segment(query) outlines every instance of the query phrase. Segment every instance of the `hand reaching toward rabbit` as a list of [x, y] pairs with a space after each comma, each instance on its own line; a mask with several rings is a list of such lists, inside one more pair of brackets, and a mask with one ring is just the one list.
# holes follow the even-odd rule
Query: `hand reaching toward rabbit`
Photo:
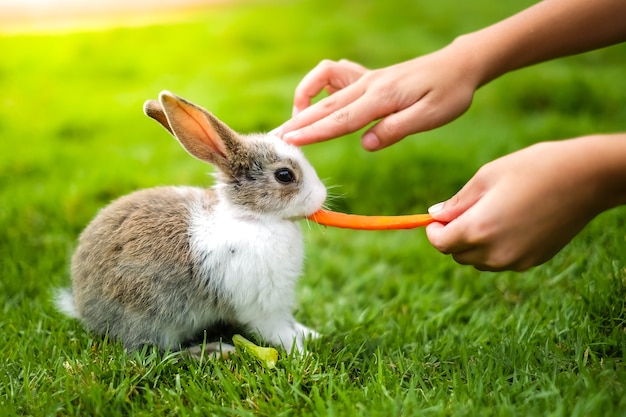
[[431, 215], [440, 222], [427, 226], [427, 236], [435, 248], [454, 257], [458, 263], [474, 265], [477, 269], [495, 271], [512, 269], [521, 271], [542, 263], [553, 257], [560, 250], [590, 221], [600, 212], [626, 202], [626, 134], [587, 137], [557, 142], [541, 143], [503, 157], [483, 166], [469, 182], [453, 198], [430, 209]]
[[[438, 127], [455, 119], [468, 109], [477, 88], [510, 71], [558, 57], [574, 54], [624, 41], [626, 37], [626, 2], [619, 0], [551, 0], [537, 3], [519, 13], [485, 28], [459, 37], [440, 50], [408, 61], [376, 70], [369, 70], [353, 62], [324, 60], [304, 77], [295, 90], [293, 117], [273, 132], [289, 143], [301, 145], [324, 141], [354, 132], [377, 120], [362, 136], [362, 146], [369, 151], [381, 149], [395, 143], [409, 135]], [[310, 100], [324, 89], [332, 95], [312, 105]]]
[[[368, 70], [355, 63], [344, 60], [337, 62], [325, 60], [307, 74], [296, 89], [294, 101], [294, 117], [274, 132], [288, 142], [298, 146], [326, 140], [359, 130], [374, 120], [380, 119], [376, 124], [365, 132], [362, 138], [362, 146], [368, 150], [377, 150], [393, 144], [410, 134], [435, 128], [455, 119], [469, 107], [476, 87], [476, 80], [472, 80], [466, 67], [469, 61], [463, 59], [464, 54], [445, 49], [429, 55], [378, 70]], [[331, 95], [308, 108], [311, 98], [319, 93], [325, 88]]]

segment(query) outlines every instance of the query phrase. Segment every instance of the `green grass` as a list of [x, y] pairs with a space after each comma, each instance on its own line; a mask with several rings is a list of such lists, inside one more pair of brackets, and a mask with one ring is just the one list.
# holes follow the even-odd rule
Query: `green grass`
[[[321, 58], [348, 58], [376, 68], [437, 49], [459, 34], [484, 26], [530, 3], [484, 0], [464, 3], [449, 0], [392, 2], [308, 0], [213, 6], [186, 22], [89, 33], [0, 37], [0, 287], [1, 309], [0, 415], [188, 415], [487, 416], [536, 415], [563, 416], [613, 416], [626, 415], [626, 209], [615, 209], [596, 218], [569, 246], [548, 263], [524, 273], [480, 273], [434, 251], [421, 230], [375, 233], [304, 227], [307, 250], [306, 270], [299, 286], [297, 319], [326, 335], [309, 346], [312, 354], [301, 360], [282, 354], [276, 369], [268, 370], [246, 356], [224, 362], [196, 363], [176, 354], [159, 354], [150, 349], [126, 355], [120, 345], [85, 332], [78, 323], [58, 314], [49, 300], [55, 288], [69, 284], [68, 263], [77, 236], [96, 211], [113, 198], [138, 188], [167, 184], [210, 184], [206, 166], [189, 157], [158, 125], [141, 114], [141, 103], [166, 88], [206, 106], [239, 132], [269, 130], [289, 117], [293, 87]], [[343, 197], [334, 203], [341, 210], [373, 214], [422, 212], [431, 204], [449, 197], [485, 162], [535, 142], [600, 132], [626, 130], [626, 79], [622, 76], [626, 44], [517, 71], [481, 89], [467, 115], [442, 128], [413, 137], [387, 150], [370, 155], [359, 148], [357, 135], [304, 149], [321, 176]]]

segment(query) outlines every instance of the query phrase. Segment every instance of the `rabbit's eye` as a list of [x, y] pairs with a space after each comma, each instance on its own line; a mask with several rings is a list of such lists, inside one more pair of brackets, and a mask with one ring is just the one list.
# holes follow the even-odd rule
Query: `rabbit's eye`
[[287, 168], [281, 168], [277, 170], [276, 170], [274, 174], [276, 180], [282, 184], [286, 184], [291, 183], [295, 181], [295, 177], [294, 172]]

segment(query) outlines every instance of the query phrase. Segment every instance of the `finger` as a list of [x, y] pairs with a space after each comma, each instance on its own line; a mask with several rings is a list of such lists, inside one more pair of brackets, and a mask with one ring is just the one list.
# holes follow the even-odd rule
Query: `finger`
[[452, 254], [453, 259], [458, 263], [464, 265], [472, 265], [476, 269], [480, 271], [498, 272], [503, 271], [514, 271], [521, 272], [526, 270], [535, 265], [524, 260], [510, 259], [505, 258], [501, 259], [494, 255], [494, 251], [493, 248], [486, 246], [482, 246], [461, 252]]
[[311, 99], [319, 94], [324, 89], [332, 93], [337, 91], [352, 83], [362, 76], [367, 70], [363, 67], [355, 63], [345, 60], [337, 62], [329, 60], [323, 60], [303, 78], [296, 88], [294, 95], [294, 115], [300, 112], [311, 105]]
[[439, 251], [444, 254], [448, 254], [461, 253], [473, 249], [474, 245], [466, 241], [461, 229], [450, 223], [446, 225], [442, 223], [436, 222], [426, 226], [426, 235], [431, 244]]
[[458, 263], [462, 265], [471, 265], [475, 266], [478, 270], [485, 270], [486, 265], [482, 264], [482, 258], [481, 249], [477, 248], [472, 248], [467, 250], [454, 253], [451, 254], [453, 259]]
[[[477, 270], [484, 271], [499, 271], [511, 269], [512, 265], [502, 264], [498, 264], [488, 259], [488, 248], [484, 245], [477, 245], [451, 236], [453, 232], [441, 223], [431, 223], [426, 229], [428, 237], [434, 247], [444, 254], [451, 255], [456, 262], [462, 265], [473, 265]], [[455, 244], [447, 244], [445, 240], [451, 237]]]
[[[477, 270], [494, 272], [507, 270], [522, 271], [546, 261], [551, 256], [538, 258], [525, 253], [520, 253], [515, 246], [499, 243], [495, 246], [489, 239], [473, 238], [468, 238], [469, 234], [459, 224], [459, 220], [444, 226], [442, 223], [433, 223], [427, 226], [426, 230], [428, 239], [435, 248], [445, 254], [450, 254], [457, 263], [464, 265], [473, 265]], [[476, 233], [473, 229], [470, 233]]]
[[408, 105], [403, 109], [397, 112], [388, 115], [367, 131], [364, 135], [372, 135], [376, 137], [376, 142], [363, 143], [364, 148], [368, 150], [377, 150], [390, 146], [412, 134], [430, 130], [441, 126], [459, 117], [467, 108], [463, 101], [454, 106], [448, 107], [446, 103], [437, 104], [433, 103], [432, 94], [427, 93], [420, 97], [416, 97], [415, 102]]
[[297, 86], [294, 93], [294, 115], [298, 113], [309, 106], [311, 102], [311, 99], [318, 95], [329, 83], [331, 75], [331, 68], [334, 62], [327, 60], [322, 60], [319, 64], [306, 74]]
[[382, 149], [395, 144], [409, 135], [421, 131], [419, 123], [416, 123], [415, 111], [406, 109], [396, 113], [392, 113], [382, 119], [363, 134], [362, 143], [363, 148], [369, 151], [374, 151]]
[[468, 217], [471, 218], [471, 214], [466, 213], [485, 195], [486, 190], [485, 185], [475, 174], [456, 194], [446, 201], [431, 206], [428, 211], [431, 216], [438, 221], [445, 223], [450, 223], [456, 220], [460, 220], [461, 224], [469, 222]]
[[[307, 118], [310, 123], [304, 123], [304, 127], [284, 134], [283, 139], [288, 142], [299, 146], [324, 141], [354, 132], [368, 125], [371, 121], [379, 118], [384, 115], [386, 110], [382, 107], [377, 106], [372, 104], [370, 100], [362, 96], [356, 100], [347, 104], [337, 106], [336, 102], [331, 102], [328, 104], [320, 102], [303, 112], [302, 116]], [[309, 119], [309, 115], [304, 113], [309, 111], [317, 113]], [[346, 91], [349, 89], [344, 89], [328, 99], [330, 99]], [[329, 114], [326, 108], [337, 108]], [[317, 111], [318, 104], [326, 109]], [[316, 120], [319, 115], [323, 115], [327, 112], [328, 114]], [[287, 126], [292, 121], [288, 122], [283, 127]], [[348, 99], [353, 98], [348, 95]], [[300, 119], [300, 114], [296, 117]], [[298, 119], [298, 124], [301, 124]]]
[[460, 191], [447, 201], [435, 205], [429, 208], [429, 214], [438, 222], [432, 224], [446, 224], [440, 227], [427, 228], [427, 234], [430, 241], [436, 249], [445, 254], [455, 254], [483, 246], [488, 240], [493, 226], [488, 215], [489, 211], [484, 206], [489, 203], [484, 203], [485, 185], [481, 179], [475, 175]]
[[450, 231], [445, 224], [436, 222], [426, 226], [426, 231], [427, 237], [433, 246], [442, 253], [447, 255], [451, 255], [456, 262], [462, 265], [471, 265], [480, 270], [490, 270], [482, 261], [482, 248], [470, 244], [466, 242], [461, 245], [457, 239], [456, 245], [448, 245], [444, 242], [450, 237]]
[[363, 90], [358, 86], [352, 85], [341, 90], [330, 96], [324, 98], [307, 108], [298, 113], [281, 126], [284, 134], [289, 132], [311, 124], [323, 118], [355, 101], [363, 94]]

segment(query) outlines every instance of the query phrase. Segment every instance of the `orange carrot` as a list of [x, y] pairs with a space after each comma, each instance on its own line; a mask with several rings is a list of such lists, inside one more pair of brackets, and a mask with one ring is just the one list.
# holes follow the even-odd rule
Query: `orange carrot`
[[369, 216], [340, 213], [322, 209], [307, 217], [308, 219], [325, 226], [363, 230], [383, 230], [410, 229], [427, 225], [435, 221], [429, 214], [420, 214], [396, 216]]

